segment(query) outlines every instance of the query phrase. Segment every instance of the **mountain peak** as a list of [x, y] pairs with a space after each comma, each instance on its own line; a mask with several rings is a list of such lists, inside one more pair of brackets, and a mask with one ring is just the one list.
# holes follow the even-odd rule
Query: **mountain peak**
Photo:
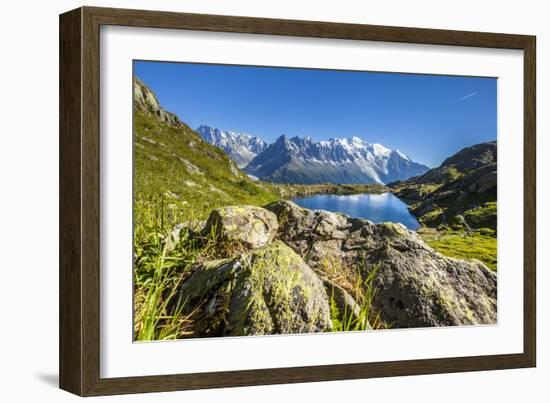
[[396, 149], [395, 150], [391, 150], [400, 157], [406, 160], [411, 161], [413, 161], [409, 158], [411, 157], [409, 157], [400, 151]]
[[296, 136], [289, 139], [283, 134], [271, 145], [258, 155], [246, 166], [245, 170], [250, 174], [268, 181], [284, 183], [385, 183], [400, 179], [404, 179], [426, 172], [429, 168], [413, 161], [400, 152], [396, 152], [379, 144], [370, 145], [358, 137], [344, 138], [333, 138], [316, 142], [309, 137], [300, 138]]
[[283, 145], [288, 143], [289, 140], [286, 134], [281, 134], [275, 141], [273, 144]]
[[483, 165], [497, 161], [497, 145], [496, 140], [484, 143], [477, 144], [464, 148], [452, 156], [446, 159], [440, 166], [452, 166], [461, 171], [471, 170]]
[[267, 145], [263, 140], [258, 137], [253, 136], [249, 134], [232, 131], [223, 131], [205, 124], [202, 124], [195, 130], [205, 141], [224, 150], [235, 163], [241, 168], [245, 166], [259, 153], [264, 150]]
[[375, 155], [380, 156], [388, 157], [390, 154], [392, 150], [389, 149], [378, 143], [373, 143], [375, 144], [371, 144], [370, 147], [372, 151]]
[[248, 134], [216, 129], [204, 124], [195, 130], [208, 142], [221, 148], [242, 168], [248, 173], [268, 181], [287, 183], [320, 183], [324, 182], [341, 183], [385, 183], [422, 174], [429, 168], [415, 162], [397, 150], [392, 150], [378, 143], [370, 144], [356, 136], [345, 138], [333, 138], [316, 142], [309, 136], [301, 137], [281, 134], [270, 146], [259, 138]]

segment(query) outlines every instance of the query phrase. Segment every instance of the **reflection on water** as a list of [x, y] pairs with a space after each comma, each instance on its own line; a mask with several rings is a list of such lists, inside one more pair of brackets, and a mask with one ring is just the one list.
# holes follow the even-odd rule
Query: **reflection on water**
[[317, 195], [293, 199], [294, 202], [303, 207], [311, 209], [321, 209], [334, 212], [340, 212], [348, 215], [352, 217], [365, 218], [376, 223], [383, 222], [395, 222], [404, 224], [408, 228], [414, 230], [420, 227], [420, 225], [416, 218], [409, 212], [406, 204], [397, 197], [388, 191], [387, 193], [375, 194], [333, 195]]

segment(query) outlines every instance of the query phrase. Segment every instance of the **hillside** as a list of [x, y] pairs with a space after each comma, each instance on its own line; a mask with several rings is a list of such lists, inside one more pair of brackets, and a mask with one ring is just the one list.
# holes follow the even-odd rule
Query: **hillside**
[[411, 210], [425, 225], [432, 226], [443, 224], [452, 224], [464, 218], [466, 225], [475, 228], [487, 227], [496, 230], [497, 165], [497, 142], [487, 142], [465, 148], [447, 159], [438, 167], [430, 170], [421, 176], [412, 178], [403, 182], [395, 182], [389, 185], [397, 196], [408, 202], [411, 206]]
[[174, 210], [185, 219], [202, 219], [211, 209], [221, 205], [234, 204], [263, 204], [278, 198], [276, 191], [249, 179], [222, 150], [203, 141], [199, 135], [175, 116], [161, 108], [155, 95], [140, 81], [136, 80], [135, 112], [134, 121], [135, 173], [134, 190], [137, 204], [154, 201], [159, 204], [162, 199], [166, 207]]
[[447, 159], [438, 167], [428, 171], [424, 175], [412, 178], [406, 181], [398, 181], [388, 185], [396, 195], [408, 203], [410, 210], [425, 227], [418, 231], [425, 241], [441, 252], [450, 256], [462, 258], [476, 258], [481, 260], [492, 268], [496, 269], [497, 253], [497, 142], [487, 142], [465, 148]]

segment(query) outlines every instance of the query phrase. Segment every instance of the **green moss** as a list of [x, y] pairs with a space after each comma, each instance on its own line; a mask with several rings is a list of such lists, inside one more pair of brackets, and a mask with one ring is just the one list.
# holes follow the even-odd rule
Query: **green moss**
[[442, 214], [444, 213], [444, 209], [438, 208], [434, 210], [420, 217], [419, 216], [419, 221], [423, 224], [429, 226], [436, 226], [442, 223]]
[[441, 185], [439, 184], [427, 183], [429, 184], [421, 184], [419, 187], [419, 193], [421, 197], [422, 197], [430, 193], [432, 193], [436, 191]]
[[[231, 334], [239, 335], [248, 334], [272, 334], [276, 327], [280, 333], [292, 333], [298, 331], [294, 327], [300, 313], [296, 311], [300, 305], [308, 306], [308, 301], [313, 298], [311, 290], [304, 281], [300, 267], [303, 263], [300, 257], [287, 246], [278, 240], [271, 244], [243, 254], [238, 260], [239, 265], [232, 264], [237, 268], [234, 286], [231, 291], [241, 294], [231, 306], [231, 311], [219, 311], [220, 316], [231, 315], [233, 325], [231, 329]], [[193, 279], [197, 285], [206, 284], [205, 279], [194, 275]], [[235, 271], [231, 272], [224, 271], [222, 276], [226, 278], [234, 276]], [[302, 303], [298, 305], [296, 298], [302, 299]], [[316, 322], [319, 318], [312, 318], [312, 322]], [[221, 266], [216, 263], [219, 271]], [[208, 284], [214, 284], [211, 279]]]
[[402, 226], [395, 223], [389, 222], [384, 222], [379, 224], [383, 228], [386, 235], [393, 236], [399, 236], [406, 235], [406, 229], [402, 227]]
[[455, 180], [463, 176], [464, 174], [459, 171], [453, 166], [449, 166], [446, 171], [446, 176], [451, 180]]

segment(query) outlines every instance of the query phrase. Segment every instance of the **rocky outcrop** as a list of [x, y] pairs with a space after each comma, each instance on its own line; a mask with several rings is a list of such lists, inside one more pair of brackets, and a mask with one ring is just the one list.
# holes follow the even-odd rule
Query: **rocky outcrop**
[[496, 164], [494, 165], [490, 165], [486, 167], [482, 170], [477, 170], [480, 172], [476, 172], [477, 176], [468, 187], [468, 191], [478, 194], [488, 192], [494, 190], [496, 191], [497, 185], [497, 177]]
[[[397, 196], [408, 202], [411, 212], [418, 217], [420, 222], [427, 226], [436, 227], [441, 224], [450, 225], [457, 222], [456, 216], [468, 217], [468, 211], [480, 208], [487, 202], [495, 202], [497, 197], [497, 142], [488, 142], [465, 148], [443, 162], [441, 166], [430, 170], [421, 176], [409, 179], [403, 182], [395, 182], [389, 185]], [[481, 223], [496, 231], [496, 210], [494, 216], [485, 218]], [[466, 223], [469, 227], [478, 228], [479, 219]]]
[[203, 232], [206, 235], [214, 234], [215, 238], [222, 241], [232, 243], [237, 243], [247, 248], [254, 248], [265, 245], [273, 240], [278, 230], [278, 221], [276, 216], [271, 212], [263, 208], [252, 206], [228, 206], [213, 210], [207, 222]]
[[231, 336], [323, 332], [332, 328], [328, 298], [322, 282], [308, 265], [290, 248], [280, 241], [277, 241], [230, 259], [207, 262], [196, 268], [192, 276], [184, 283], [179, 292], [180, 302], [190, 309], [200, 306], [202, 312], [195, 325], [195, 334], [202, 336]]
[[134, 80], [134, 104], [137, 109], [155, 116], [164, 122], [176, 127], [182, 127], [183, 124], [176, 115], [163, 109], [160, 104], [155, 94], [142, 82], [136, 78]]
[[444, 184], [454, 180], [461, 175], [470, 173], [477, 169], [488, 165], [497, 163], [497, 141], [481, 143], [463, 149], [445, 160], [439, 167], [431, 169], [422, 175], [410, 179], [404, 182], [411, 184]]
[[373, 303], [382, 320], [393, 327], [420, 327], [496, 323], [496, 274], [480, 262], [454, 259], [443, 256], [425, 244], [415, 232], [407, 230], [403, 225], [390, 223], [374, 224], [367, 220], [357, 219], [334, 213], [304, 209], [291, 202], [279, 201], [265, 207], [277, 215], [280, 227], [278, 237], [294, 249], [313, 268], [321, 272], [328, 270], [328, 266], [338, 264], [343, 271], [359, 269], [365, 277], [374, 270], [375, 274], [373, 282], [377, 290]]

